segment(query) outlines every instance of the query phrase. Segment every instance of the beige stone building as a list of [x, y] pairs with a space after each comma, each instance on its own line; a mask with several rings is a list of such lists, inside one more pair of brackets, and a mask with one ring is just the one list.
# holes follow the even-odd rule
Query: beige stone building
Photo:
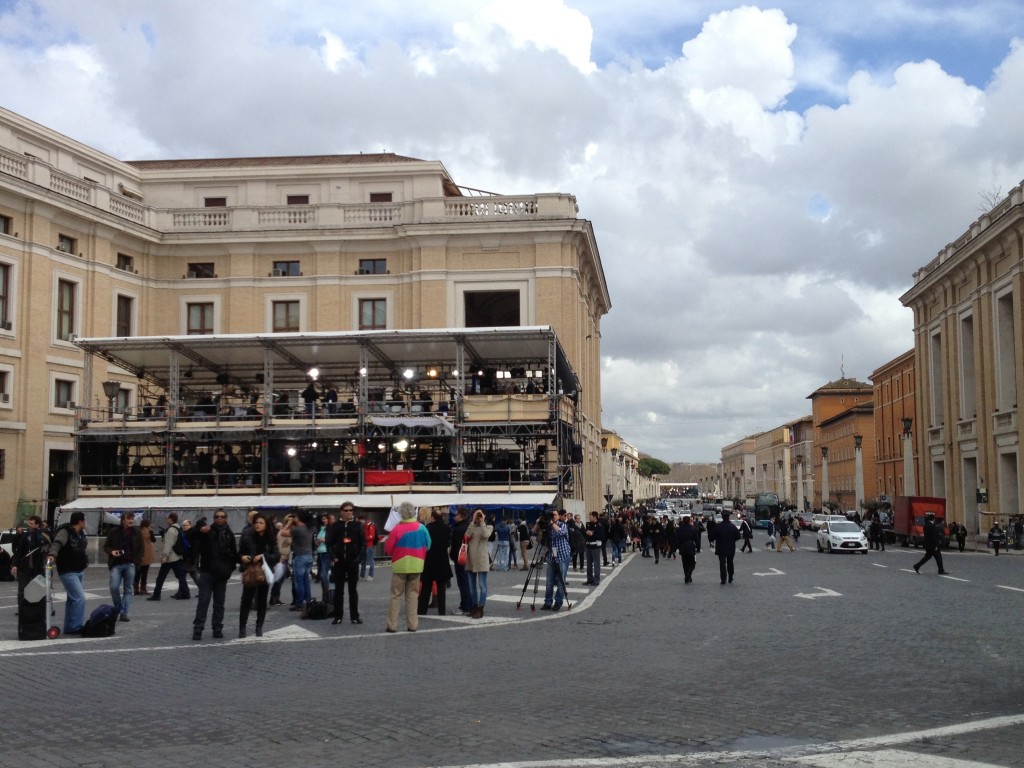
[[946, 498], [950, 520], [963, 521], [973, 532], [986, 531], [995, 515], [1004, 518], [1020, 511], [1022, 485], [1020, 448], [1024, 433], [1018, 405], [1024, 401], [1024, 354], [1021, 341], [1024, 336], [1024, 187], [1023, 183], [914, 274], [914, 286], [900, 298], [914, 313], [916, 373], [916, 397], [912, 436], [919, 459], [918, 493]]
[[[577, 476], [571, 501], [586, 509], [601, 507], [600, 324], [611, 303], [591, 223], [578, 217], [577, 201], [569, 194], [493, 195], [458, 186], [440, 162], [383, 154], [122, 162], [6, 110], [0, 114], [0, 526], [12, 524], [18, 505], [46, 513], [75, 495], [76, 430], [105, 412], [130, 420], [168, 394], [170, 381], [138, 364], [140, 351], [104, 357], [102, 345], [83, 348], [82, 339], [178, 338], [162, 346], [179, 354], [165, 370], [181, 388], [212, 376], [221, 395], [242, 388], [218, 360], [198, 361], [188, 354], [188, 337], [376, 333], [447, 328], [465, 362], [460, 395], [500, 398], [527, 390], [526, 371], [543, 372], [542, 396], [571, 398], [573, 471]], [[502, 370], [500, 349], [469, 350], [454, 330], [519, 327], [552, 329], [551, 359], [511, 360]], [[477, 357], [489, 359], [484, 393], [473, 390], [467, 373]], [[171, 402], [194, 407], [196, 392], [179, 397], [171, 390]], [[102, 383], [116, 382], [109, 397]]]

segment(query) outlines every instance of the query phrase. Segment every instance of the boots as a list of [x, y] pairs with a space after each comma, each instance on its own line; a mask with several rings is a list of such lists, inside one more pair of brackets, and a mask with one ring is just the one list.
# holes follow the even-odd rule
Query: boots
[[238, 635], [239, 639], [244, 639], [247, 635], [247, 630], [246, 625], [242, 624], [240, 627]]
[[257, 623], [255, 627], [255, 637], [263, 637], [263, 623]]

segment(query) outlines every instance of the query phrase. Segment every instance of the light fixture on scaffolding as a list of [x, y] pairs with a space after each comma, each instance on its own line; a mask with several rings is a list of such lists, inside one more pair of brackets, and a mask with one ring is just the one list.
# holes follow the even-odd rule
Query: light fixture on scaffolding
[[314, 381], [315, 381], [319, 378], [320, 372], [319, 368], [314, 365], [307, 370], [307, 376]]
[[403, 453], [409, 448], [408, 440], [402, 438], [394, 443], [393, 447], [400, 452]]

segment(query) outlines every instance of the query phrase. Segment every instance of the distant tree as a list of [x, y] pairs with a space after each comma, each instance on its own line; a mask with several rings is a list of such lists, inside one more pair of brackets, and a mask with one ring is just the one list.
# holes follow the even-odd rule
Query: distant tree
[[996, 207], [1003, 200], [1003, 195], [1000, 187], [995, 187], [988, 191], [979, 192], [980, 201], [979, 208], [980, 213], [987, 213]]
[[644, 476], [649, 477], [653, 475], [666, 476], [672, 471], [670, 465], [658, 459], [645, 455], [641, 455], [638, 464], [638, 471]]

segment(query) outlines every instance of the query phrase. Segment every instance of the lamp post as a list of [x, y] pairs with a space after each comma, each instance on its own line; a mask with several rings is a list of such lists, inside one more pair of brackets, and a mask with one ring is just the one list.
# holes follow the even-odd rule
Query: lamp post
[[822, 462], [822, 512], [826, 512], [829, 495], [828, 457], [828, 446], [821, 446]]
[[864, 482], [863, 475], [862, 444], [863, 436], [859, 434], [854, 434], [855, 454], [855, 511], [859, 514], [864, 498]]
[[789, 495], [789, 489], [785, 481], [785, 477], [783, 473], [783, 459], [776, 459], [777, 469], [778, 471], [776, 476], [775, 483], [776, 489], [782, 488], [780, 494], [779, 492], [780, 499], [788, 501]]
[[913, 455], [913, 443], [911, 429], [913, 421], [911, 417], [906, 417], [902, 419], [903, 431], [903, 450], [904, 472], [904, 495], [911, 496], [916, 495]]
[[108, 420], [114, 420], [114, 402], [120, 392], [121, 387], [120, 382], [112, 380], [108, 380], [101, 383], [104, 393], [108, 400]]

